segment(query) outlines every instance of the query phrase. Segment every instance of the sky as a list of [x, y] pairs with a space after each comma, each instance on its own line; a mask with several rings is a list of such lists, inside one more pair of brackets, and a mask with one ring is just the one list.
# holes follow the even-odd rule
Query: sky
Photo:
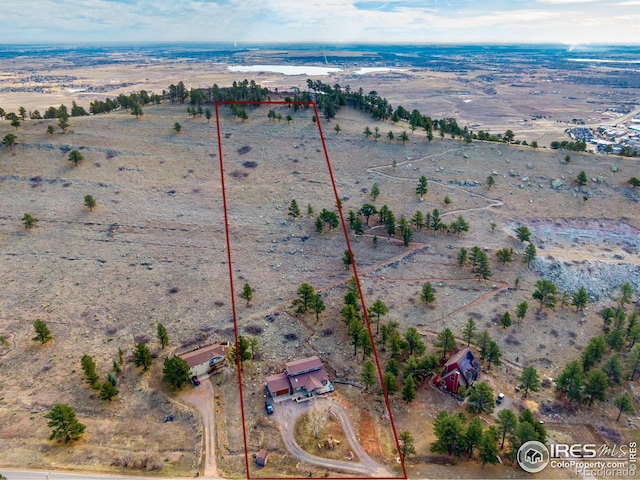
[[640, 45], [640, 0], [2, 0], [0, 43], [40, 43], [169, 42], [226, 42], [249, 43], [274, 42], [327, 43], [398, 43], [410, 44], [453, 43], [473, 44], [486, 43], [550, 43], [579, 44], [594, 43]]

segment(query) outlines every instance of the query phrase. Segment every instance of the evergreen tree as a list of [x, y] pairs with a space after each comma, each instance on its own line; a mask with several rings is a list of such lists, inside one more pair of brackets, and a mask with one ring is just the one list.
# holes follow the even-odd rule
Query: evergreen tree
[[580, 402], [582, 399], [582, 393], [584, 378], [582, 367], [578, 361], [575, 360], [568, 363], [556, 380], [556, 386], [557, 390], [565, 394], [570, 402], [576, 401]]
[[179, 122], [175, 122], [174, 125], [173, 129], [178, 135], [181, 132], [182, 128], [181, 124]]
[[463, 246], [458, 252], [457, 257], [457, 261], [459, 266], [462, 267], [467, 262], [468, 252]]
[[290, 216], [294, 219], [298, 218], [300, 215], [300, 210], [297, 202], [294, 198], [289, 205], [288, 214]]
[[114, 397], [118, 395], [119, 391], [111, 382], [107, 381], [100, 385], [100, 390], [99, 395], [101, 400], [106, 401], [111, 401]]
[[52, 338], [51, 332], [45, 322], [39, 319], [36, 319], [33, 324], [36, 336], [31, 339], [35, 341], [39, 341], [42, 345], [43, 344], [51, 340]]
[[494, 427], [489, 427], [483, 434], [479, 446], [479, 459], [482, 463], [483, 468], [486, 463], [494, 464], [498, 463], [497, 434]]
[[588, 181], [588, 178], [585, 172], [583, 171], [581, 171], [577, 176], [575, 181], [579, 186], [583, 186], [587, 185]]
[[588, 296], [587, 292], [584, 287], [582, 287], [572, 295], [572, 305], [576, 307], [576, 311], [580, 311], [583, 312], [588, 303]]
[[134, 363], [136, 367], [143, 367], [144, 372], [152, 365], [153, 357], [149, 349], [145, 343], [139, 341], [136, 345], [134, 352]]
[[415, 327], [409, 327], [405, 333], [404, 338], [406, 343], [406, 347], [409, 351], [409, 355], [411, 356], [415, 353], [417, 355], [422, 355], [426, 349], [426, 348], [420, 337], [419, 333]]
[[398, 389], [397, 381], [396, 377], [389, 372], [388, 372], [384, 374], [383, 379], [385, 385], [385, 389], [388, 395], [392, 395], [395, 393], [397, 393]]
[[503, 328], [506, 328], [512, 325], [512, 322], [510, 313], [507, 310], [500, 319], [500, 323]]
[[467, 323], [464, 327], [462, 332], [463, 340], [466, 341], [467, 347], [469, 347], [471, 340], [475, 337], [477, 329], [477, 325], [473, 318], [468, 318]]
[[628, 282], [623, 284], [620, 288], [620, 293], [619, 300], [620, 306], [624, 308], [625, 305], [631, 303], [633, 299], [633, 292], [634, 294], [633, 286]]
[[313, 297], [311, 304], [311, 308], [315, 314], [316, 316], [316, 322], [317, 320], [318, 322], [320, 313], [322, 313], [326, 308], [325, 304], [321, 296], [317, 294]]
[[380, 317], [386, 315], [388, 312], [388, 307], [381, 299], [377, 299], [369, 309], [369, 316], [375, 316], [376, 320], [376, 335], [379, 333]]
[[521, 226], [515, 229], [515, 232], [517, 237], [520, 242], [530, 241], [531, 233], [531, 232], [527, 226], [523, 225], [521, 225]]
[[405, 383], [402, 392], [402, 398], [405, 402], [410, 403], [415, 399], [416, 395], [416, 389], [415, 382], [412, 376], [410, 375], [405, 379]]
[[589, 407], [594, 400], [605, 401], [607, 397], [608, 381], [607, 375], [601, 369], [592, 369], [588, 373], [584, 389], [584, 392], [589, 401]]
[[627, 391], [625, 391], [614, 399], [614, 404], [618, 407], [619, 411], [616, 420], [618, 422], [622, 413], [630, 414], [634, 413], [633, 403], [631, 397]]
[[67, 443], [79, 439], [85, 431], [86, 426], [78, 421], [74, 410], [69, 405], [57, 403], [53, 406], [51, 411], [43, 417], [49, 419], [47, 426], [52, 429], [49, 440], [59, 439]]
[[307, 283], [303, 283], [298, 289], [297, 292], [298, 298], [293, 301], [293, 306], [297, 306], [296, 313], [303, 314], [307, 312], [315, 295], [315, 291], [313, 287]]
[[95, 362], [91, 356], [87, 355], [83, 355], [81, 359], [81, 364], [83, 371], [85, 375], [85, 379], [91, 388], [96, 389], [100, 389], [99, 377], [96, 371], [96, 366]]
[[630, 371], [629, 377], [633, 382], [635, 374], [640, 366], [640, 343], [634, 346], [631, 350], [628, 356], [627, 360], [627, 364]]
[[606, 344], [605, 340], [601, 335], [590, 339], [588, 343], [583, 350], [581, 355], [583, 372], [586, 372], [602, 359], [606, 351]]
[[403, 241], [404, 246], [408, 246], [413, 239], [413, 231], [409, 225], [404, 215], [400, 218], [400, 230]]
[[620, 358], [618, 354], [615, 353], [609, 356], [609, 357], [603, 366], [602, 369], [607, 376], [610, 384], [620, 385], [622, 381], [623, 371], [622, 363]]
[[28, 213], [25, 213], [21, 219], [26, 229], [31, 229], [38, 221], [38, 220]]
[[505, 248], [507, 247], [500, 249], [496, 252], [496, 256], [500, 262], [504, 264], [509, 263], [513, 261], [513, 253], [514, 253], [512, 248]]
[[558, 293], [556, 285], [551, 282], [547, 280], [542, 279], [537, 281], [535, 285], [536, 289], [533, 294], [533, 298], [540, 301], [540, 308], [548, 307], [553, 308], [557, 301], [557, 293]]
[[365, 391], [374, 386], [376, 382], [376, 374], [375, 367], [372, 361], [368, 360], [369, 361], [364, 362], [362, 368], [361, 376], [361, 380], [365, 386]]
[[431, 452], [450, 455], [454, 457], [461, 457], [464, 450], [465, 442], [465, 418], [463, 414], [458, 414], [450, 415], [443, 409], [436, 418], [433, 425], [436, 441], [432, 443], [430, 448]]
[[83, 161], [84, 159], [83, 155], [77, 150], [73, 150], [69, 153], [68, 160], [73, 162], [77, 166], [79, 162]]
[[426, 195], [428, 191], [428, 183], [427, 179], [424, 175], [422, 176], [421, 176], [415, 189], [415, 193], [419, 196], [421, 202], [423, 199], [424, 195]]
[[421, 230], [425, 225], [424, 220], [424, 216], [421, 211], [417, 210], [411, 219], [412, 226], [413, 225], [414, 225], [416, 229]]
[[167, 383], [176, 390], [180, 390], [185, 384], [189, 382], [190, 374], [190, 369], [188, 364], [181, 358], [177, 356], [166, 358], [165, 357], [163, 369], [163, 381]]
[[252, 359], [253, 355], [251, 351], [251, 343], [249, 339], [243, 335], [239, 335], [238, 340], [237, 347], [234, 345], [231, 350], [230, 355], [231, 359], [237, 363], [239, 360], [240, 366], [240, 370], [242, 370], [244, 365], [245, 361]]
[[455, 338], [452, 332], [449, 328], [445, 328], [438, 336], [436, 341], [433, 345], [442, 350], [441, 358], [445, 358], [448, 353], [455, 349], [456, 343]]
[[399, 436], [400, 446], [400, 453], [402, 458], [406, 460], [410, 456], [416, 454], [416, 452], [414, 444], [414, 440], [410, 432], [406, 431], [402, 431]]
[[427, 283], [423, 284], [421, 295], [421, 299], [426, 305], [430, 305], [435, 302], [436, 298], [435, 297], [435, 293], [431, 283], [429, 282], [425, 282]]
[[509, 434], [513, 433], [517, 425], [518, 421], [517, 417], [511, 410], [507, 409], [503, 409], [498, 412], [497, 417], [497, 423], [500, 429], [501, 437], [502, 437], [501, 442], [500, 449], [503, 449], [504, 445], [505, 437]]
[[535, 246], [533, 243], [529, 243], [525, 248], [523, 258], [523, 263], [526, 263], [527, 267], [529, 267], [532, 261], [536, 258], [537, 254], [537, 251]]
[[249, 283], [245, 283], [243, 287], [242, 294], [241, 292], [240, 297], [245, 300], [246, 300], [246, 306], [249, 307], [250, 303], [253, 298], [253, 290]]
[[480, 444], [483, 432], [482, 427], [482, 423], [480, 417], [475, 416], [471, 421], [466, 431], [465, 436], [465, 450], [468, 450], [469, 458], [473, 458], [474, 449]]
[[378, 212], [374, 204], [365, 203], [360, 209], [358, 213], [366, 218], [366, 224], [368, 227], [369, 223], [369, 218], [374, 215]]
[[488, 366], [487, 370], [490, 370], [492, 363], [496, 366], [500, 366], [502, 364], [501, 360], [502, 354], [496, 342], [492, 340], [489, 343], [488, 351], [485, 358], [486, 358]]
[[93, 196], [91, 195], [86, 195], [84, 198], [84, 205], [88, 207], [91, 212], [95, 207], [97, 203]]
[[537, 372], [535, 368], [531, 366], [524, 368], [522, 374], [518, 379], [520, 383], [524, 389], [524, 395], [526, 396], [530, 390], [534, 392], [539, 391], [540, 387], [540, 380]]
[[522, 301], [516, 308], [516, 316], [518, 319], [518, 323], [521, 323], [522, 321], [525, 317], [528, 310], [528, 304], [526, 301]]
[[157, 337], [162, 349], [164, 349], [169, 344], [169, 340], [168, 333], [166, 329], [163, 324], [159, 323], [157, 325]]
[[493, 390], [489, 384], [485, 382], [476, 382], [474, 385], [468, 398], [470, 412], [490, 414], [493, 412], [495, 404], [494, 401], [494, 394]]

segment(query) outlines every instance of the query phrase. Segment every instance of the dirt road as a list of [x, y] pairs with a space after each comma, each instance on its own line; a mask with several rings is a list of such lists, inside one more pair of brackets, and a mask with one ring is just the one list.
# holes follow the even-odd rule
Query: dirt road
[[313, 455], [303, 450], [294, 440], [294, 426], [297, 418], [310, 408], [311, 402], [296, 403], [291, 401], [287, 401], [276, 404], [274, 413], [279, 425], [280, 432], [287, 449], [298, 459], [307, 463], [344, 472], [365, 475], [372, 478], [378, 477], [387, 478], [395, 477], [389, 470], [376, 462], [367, 454], [359, 442], [344, 407], [330, 398], [316, 398], [320, 402], [327, 402], [330, 411], [340, 423], [353, 452], [361, 461], [355, 462], [328, 459]]
[[195, 407], [202, 417], [203, 430], [203, 436], [205, 444], [205, 459], [203, 467], [204, 471], [199, 473], [205, 477], [217, 477], [217, 471], [215, 445], [215, 413], [213, 384], [210, 379], [202, 380], [198, 387], [192, 388], [188, 386], [186, 392], [181, 395], [180, 399]]

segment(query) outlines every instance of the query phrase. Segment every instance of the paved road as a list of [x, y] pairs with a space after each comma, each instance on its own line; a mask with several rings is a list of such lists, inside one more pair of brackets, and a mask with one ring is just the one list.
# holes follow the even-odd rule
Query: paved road
[[182, 394], [180, 399], [194, 406], [201, 415], [204, 430], [203, 435], [205, 443], [205, 456], [204, 471], [199, 473], [203, 476], [208, 478], [217, 476], [217, 470], [215, 446], [215, 399], [212, 380], [209, 378], [201, 380], [201, 384], [196, 387], [186, 386], [186, 392]]
[[[88, 474], [80, 474], [54, 471], [32, 470], [28, 471], [18, 470], [14, 471], [10, 470], [4, 470], [0, 469], [0, 473], [4, 475], [9, 480], [122, 480], [158, 480], [159, 477], [163, 480], [184, 480], [184, 477], [177, 478], [163, 477], [126, 476], [120, 475]], [[224, 480], [218, 477], [199, 477], [216, 480]]]
[[316, 456], [305, 451], [294, 441], [294, 426], [296, 419], [311, 407], [311, 402], [296, 403], [291, 401], [285, 401], [274, 405], [274, 414], [278, 422], [281, 434], [286, 447], [296, 458], [310, 464], [345, 472], [354, 473], [371, 477], [394, 478], [394, 474], [371, 458], [365, 451], [359, 442], [354, 431], [346, 411], [343, 406], [325, 396], [324, 398], [316, 398], [316, 401], [328, 403], [331, 411], [341, 424], [342, 428], [354, 454], [359, 458], [360, 462], [334, 460]]

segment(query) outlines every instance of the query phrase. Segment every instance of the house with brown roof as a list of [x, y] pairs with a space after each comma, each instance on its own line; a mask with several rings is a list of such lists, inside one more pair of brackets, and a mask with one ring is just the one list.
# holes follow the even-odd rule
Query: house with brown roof
[[329, 377], [320, 358], [316, 356], [306, 358], [286, 363], [284, 372], [267, 377], [265, 383], [269, 396], [275, 400], [291, 398], [295, 401], [304, 400], [316, 395], [332, 392], [335, 389], [329, 380]]
[[226, 356], [229, 350], [229, 343], [219, 343], [203, 347], [199, 347], [189, 352], [178, 355], [181, 358], [190, 366], [190, 377], [196, 376], [196, 377], [217, 372], [226, 365]]
[[440, 378], [440, 382], [441, 388], [453, 394], [457, 394], [460, 385], [467, 389], [474, 384], [480, 373], [482, 367], [468, 347], [452, 355], [444, 365]]

